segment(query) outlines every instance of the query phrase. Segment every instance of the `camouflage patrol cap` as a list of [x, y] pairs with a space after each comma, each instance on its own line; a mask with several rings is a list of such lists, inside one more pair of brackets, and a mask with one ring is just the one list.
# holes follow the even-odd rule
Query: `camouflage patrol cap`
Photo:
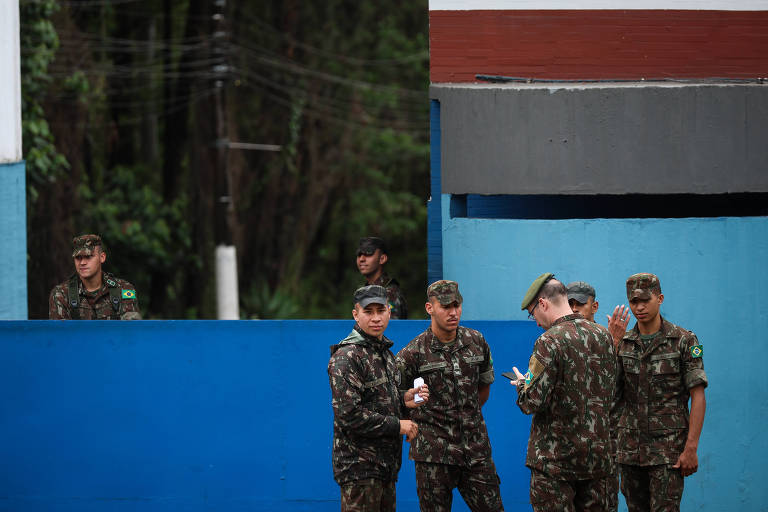
[[463, 298], [459, 292], [458, 285], [455, 281], [443, 280], [439, 280], [430, 285], [427, 290], [427, 300], [429, 301], [433, 296], [441, 305], [448, 305], [455, 302], [459, 304], [463, 303]]
[[382, 254], [386, 254], [387, 252], [386, 244], [383, 239], [376, 237], [365, 237], [360, 239], [357, 252], [358, 257], [360, 254], [371, 255], [378, 249], [380, 249]]
[[583, 281], [576, 281], [567, 285], [567, 296], [568, 300], [573, 299], [582, 304], [586, 304], [590, 295], [594, 300], [596, 297], [596, 293], [594, 287]]
[[73, 250], [72, 257], [82, 256], [92, 256], [95, 246], [102, 246], [102, 241], [99, 235], [92, 234], [79, 235], [73, 239]]
[[388, 301], [386, 289], [382, 286], [378, 285], [368, 285], [357, 289], [354, 295], [354, 304], [359, 304], [363, 308], [372, 303], [387, 305]]
[[525, 310], [530, 304], [537, 296], [543, 285], [549, 280], [555, 276], [551, 272], [542, 274], [532, 283], [522, 301], [521, 310]]
[[635, 298], [643, 300], [650, 299], [652, 291], [658, 294], [661, 294], [660, 281], [656, 275], [649, 273], [638, 273], [629, 277], [626, 282], [627, 297], [629, 301]]

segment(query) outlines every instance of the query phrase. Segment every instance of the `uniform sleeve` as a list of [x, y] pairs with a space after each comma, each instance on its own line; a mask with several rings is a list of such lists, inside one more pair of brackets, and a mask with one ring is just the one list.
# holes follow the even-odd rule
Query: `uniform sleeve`
[[363, 382], [359, 374], [359, 370], [349, 356], [349, 352], [341, 348], [329, 360], [328, 371], [332, 396], [332, 403], [335, 419], [342, 429], [366, 437], [398, 436], [400, 430], [399, 417], [384, 415], [363, 407]]
[[529, 366], [524, 386], [518, 389], [518, 398], [517, 403], [523, 413], [531, 414], [543, 409], [547, 406], [552, 391], [557, 381], [558, 365], [557, 354], [551, 339], [544, 335], [536, 340], [533, 353], [529, 361]]
[[71, 314], [69, 310], [67, 294], [62, 285], [54, 287], [49, 296], [49, 319], [71, 319]]
[[[134, 285], [125, 281], [120, 281], [121, 289], [121, 300], [122, 306], [121, 319], [129, 319], [134, 320], [142, 318], [139, 306], [136, 290]], [[132, 313], [127, 316], [126, 313]]]
[[[400, 385], [399, 394], [402, 402], [405, 392], [413, 386], [413, 380], [417, 377], [416, 372], [415, 365], [413, 361], [413, 357], [407, 346], [398, 352], [396, 356], [396, 364], [400, 373]], [[404, 405], [401, 407], [402, 417], [407, 420], [410, 416], [410, 411]]]
[[482, 364], [480, 370], [479, 380], [481, 384], [488, 385], [492, 384], [495, 379], [493, 361], [490, 348], [484, 337], [481, 336], [481, 340], [484, 356], [485, 356]]
[[699, 385], [708, 386], [708, 380], [703, 365], [703, 346], [699, 344], [697, 337], [693, 332], [686, 332], [680, 339], [683, 377], [687, 390]]
[[407, 304], [403, 295], [398, 285], [392, 284], [387, 288], [387, 292], [389, 305], [393, 319], [407, 319], [408, 317]]

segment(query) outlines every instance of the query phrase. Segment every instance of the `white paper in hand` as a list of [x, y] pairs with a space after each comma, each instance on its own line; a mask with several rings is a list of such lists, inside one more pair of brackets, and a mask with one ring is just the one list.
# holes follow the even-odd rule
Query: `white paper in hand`
[[[417, 377], [414, 381], [413, 386], [414, 388], [418, 388], [424, 385], [424, 379], [421, 377]], [[414, 402], [416, 403], [420, 403], [424, 401], [424, 400], [417, 392], [414, 396]]]

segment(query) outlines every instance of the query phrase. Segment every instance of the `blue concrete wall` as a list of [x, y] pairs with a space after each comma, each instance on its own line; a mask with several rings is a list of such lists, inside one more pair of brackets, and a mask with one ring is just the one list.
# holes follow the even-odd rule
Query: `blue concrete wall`
[[25, 175], [25, 162], [18, 162], [10, 164], [0, 164], [0, 241], [0, 263], [0, 320], [18, 320], [27, 318], [27, 265], [26, 232]]
[[[282, 321], [0, 322], [0, 511], [90, 512], [103, 511], [339, 511], [339, 492], [331, 471], [332, 412], [326, 371], [330, 345], [345, 337], [353, 325], [351, 321]], [[515, 405], [516, 392], [499, 373], [526, 364], [539, 329], [531, 322], [488, 322], [465, 323], [484, 332], [491, 346], [498, 377], [484, 409], [507, 510], [527, 510], [529, 471], [523, 466], [530, 421]], [[398, 511], [418, 511], [412, 462], [404, 458], [398, 489]], [[398, 350], [428, 325], [426, 321], [392, 321], [387, 332]], [[459, 498], [453, 510], [468, 510]]]
[[700, 444], [700, 472], [687, 480], [682, 510], [764, 510], [768, 499], [768, 491], [761, 478], [768, 447], [761, 430], [768, 417], [768, 357], [761, 343], [768, 328], [768, 313], [762, 302], [768, 286], [768, 217], [661, 219], [530, 220], [449, 218], [449, 195], [443, 195], [443, 278], [458, 280], [465, 301], [464, 319], [520, 320], [527, 316], [519, 309], [522, 297], [534, 278], [548, 270], [564, 281], [586, 280], [595, 286], [600, 307], [596, 317], [602, 324], [615, 305], [626, 303], [625, 278], [635, 272], [652, 272], [659, 275], [665, 299], [661, 312], [666, 318], [695, 332], [705, 347], [704, 357], [711, 388], [707, 388], [707, 412]]

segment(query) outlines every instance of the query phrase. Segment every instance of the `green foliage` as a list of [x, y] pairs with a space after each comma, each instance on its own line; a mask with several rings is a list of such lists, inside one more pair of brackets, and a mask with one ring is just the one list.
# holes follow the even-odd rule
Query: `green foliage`
[[280, 319], [301, 318], [300, 308], [296, 300], [292, 297], [281, 292], [272, 292], [269, 286], [264, 282], [253, 284], [243, 296], [241, 296], [240, 312], [243, 319]]

